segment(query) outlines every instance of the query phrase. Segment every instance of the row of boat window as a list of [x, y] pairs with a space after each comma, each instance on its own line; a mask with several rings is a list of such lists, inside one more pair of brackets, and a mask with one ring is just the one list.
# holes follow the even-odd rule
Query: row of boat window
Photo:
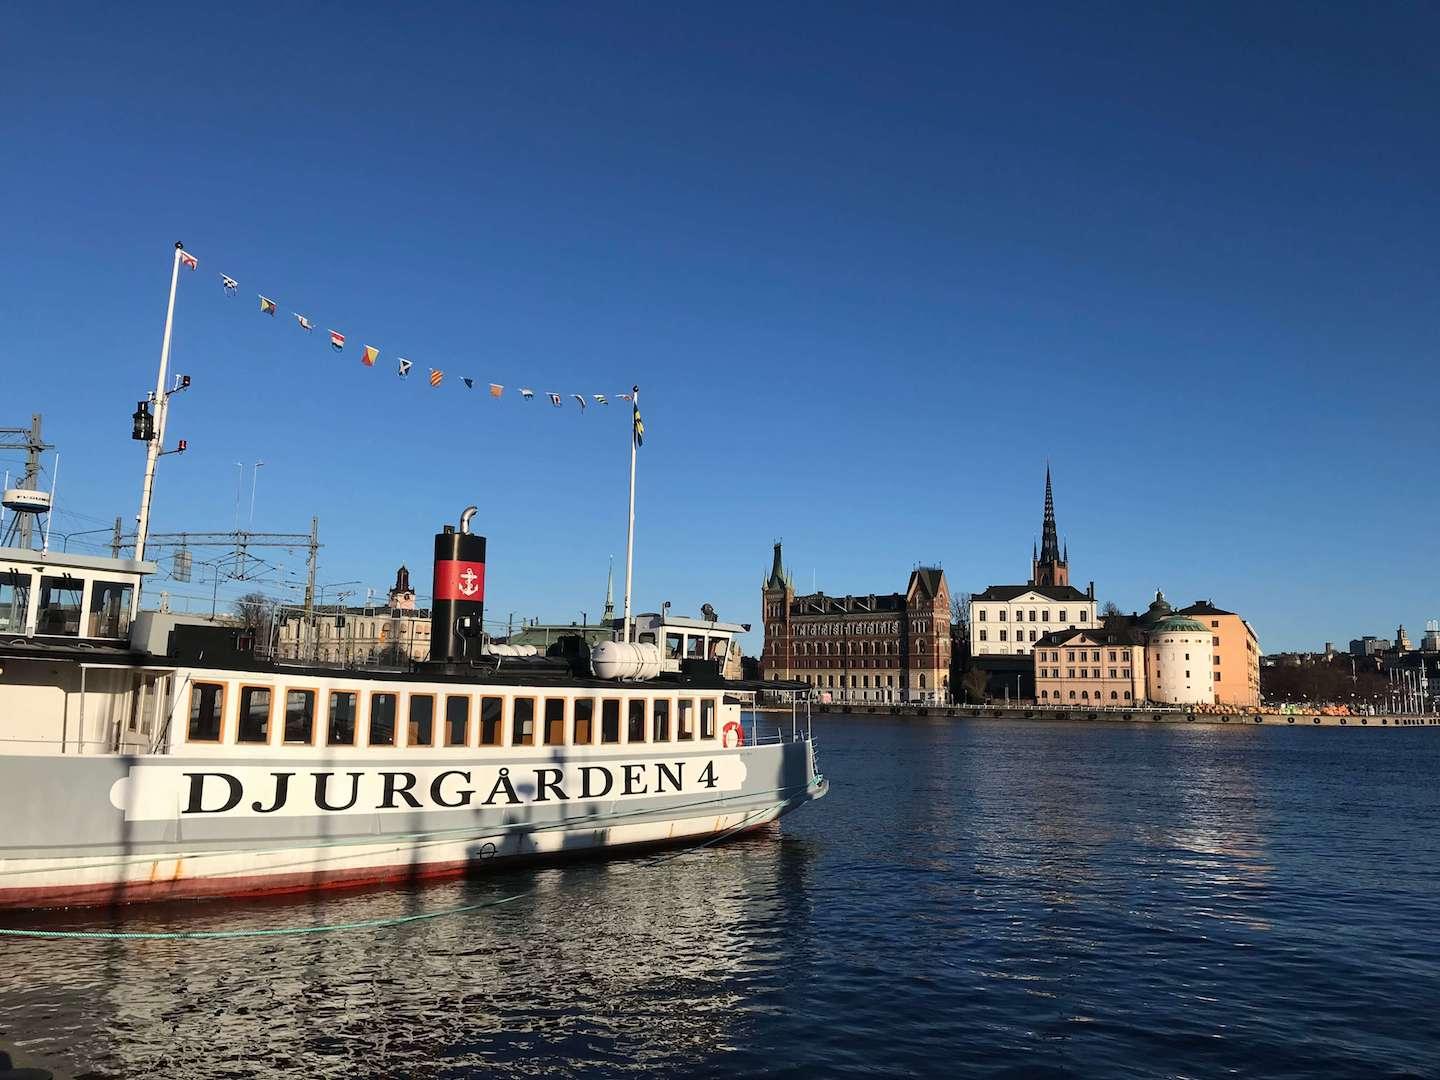
[[226, 683], [194, 682], [191, 687], [187, 742], [272, 745], [277, 726], [281, 745], [358, 746], [383, 747], [435, 747], [465, 747], [536, 746], [581, 745], [707, 740], [715, 737], [716, 700], [712, 698], [647, 699], [579, 698], [480, 695], [477, 711], [469, 694], [408, 693], [403, 695], [389, 690], [368, 693], [368, 726], [360, 731], [360, 691], [329, 690], [322, 710], [320, 690], [289, 687], [278, 693], [272, 686], [240, 685], [234, 740], [224, 739]]

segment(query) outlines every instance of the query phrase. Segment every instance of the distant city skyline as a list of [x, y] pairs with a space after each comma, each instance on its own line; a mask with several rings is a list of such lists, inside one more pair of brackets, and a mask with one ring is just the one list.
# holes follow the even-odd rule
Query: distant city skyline
[[[134, 522], [142, 453], [128, 438], [131, 410], [154, 382], [173, 242], [183, 240], [200, 265], [181, 279], [172, 368], [195, 379], [169, 420], [188, 453], [164, 459], [154, 501], [156, 530], [222, 530], [251, 517], [236, 471], [261, 463], [254, 528], [299, 533], [320, 517], [322, 582], [386, 588], [402, 562], [428, 590], [431, 535], [473, 502], [490, 543], [489, 615], [574, 619], [600, 605], [609, 558], [624, 553], [629, 433], [623, 411], [571, 399], [641, 385], [646, 404], [637, 501], [635, 605], [757, 621], [755, 584], [780, 536], [799, 581], [893, 590], [914, 565], [941, 565], [955, 594], [1024, 578], [1047, 459], [1072, 578], [1128, 611], [1143, 609], [1158, 585], [1180, 606], [1204, 597], [1251, 620], [1265, 652], [1317, 648], [1440, 618], [1440, 584], [1431, 572], [1440, 508], [1425, 486], [1436, 426], [1439, 218], [1434, 209], [1440, 82], [1431, 54], [1440, 10], [1393, 5], [1376, 12], [1291, 5], [1136, 8], [1114, 21], [1075, 8], [959, 9], [947, 5], [610, 9], [454, 7], [439, 19], [380, 9], [287, 12], [284, 33], [244, 12], [167, 5], [15, 9], [5, 70], [8, 226], [0, 282], [7, 385], [0, 427], [22, 426], [38, 411], [60, 456], [55, 538], [96, 546], [116, 514]], [[303, 576], [303, 558], [280, 555], [266, 587]], [[534, 402], [490, 399], [488, 382], [537, 390]], [[359, 363], [365, 344], [383, 349], [374, 369]]]

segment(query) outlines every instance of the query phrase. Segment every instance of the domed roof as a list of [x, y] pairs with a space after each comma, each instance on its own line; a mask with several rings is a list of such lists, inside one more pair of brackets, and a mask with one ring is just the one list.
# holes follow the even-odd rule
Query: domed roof
[[1192, 619], [1176, 615], [1170, 615], [1160, 620], [1150, 627], [1150, 632], [1154, 634], [1183, 632], [1191, 632], [1208, 633], [1206, 627]]
[[1157, 589], [1154, 601], [1148, 607], [1146, 613], [1139, 619], [1143, 625], [1151, 625], [1172, 614], [1173, 608], [1165, 599], [1162, 591]]

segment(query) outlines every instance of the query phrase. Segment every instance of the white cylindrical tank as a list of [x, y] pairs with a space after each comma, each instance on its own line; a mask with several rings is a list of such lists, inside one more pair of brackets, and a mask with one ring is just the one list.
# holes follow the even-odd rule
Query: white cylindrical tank
[[492, 644], [486, 645], [486, 651], [488, 655], [504, 657], [530, 657], [542, 655], [538, 646], [528, 645]]
[[1147, 672], [1147, 695], [1152, 702], [1167, 704], [1210, 704], [1215, 702], [1212, 632], [1194, 619], [1170, 615], [1150, 627], [1146, 650]]
[[661, 672], [661, 653], [657, 645], [646, 643], [634, 643], [610, 641], [598, 644], [591, 649], [591, 663], [594, 674], [599, 678], [625, 680], [646, 680], [656, 678]]

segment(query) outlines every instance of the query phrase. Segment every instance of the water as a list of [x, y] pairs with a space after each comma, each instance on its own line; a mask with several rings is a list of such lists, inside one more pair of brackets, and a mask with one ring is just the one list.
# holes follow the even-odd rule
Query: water
[[0, 1037], [92, 1077], [615, 1076], [653, 1069], [667, 1075], [898, 1076], [1440, 1076], [1440, 742], [1435, 731], [1244, 729], [819, 717], [820, 760], [833, 791], [766, 835], [677, 856], [509, 872], [479, 881], [281, 902], [129, 910], [126, 929], [199, 929], [312, 924], [433, 910], [534, 888], [525, 899], [492, 910], [373, 933], [203, 942], [0, 942]]

